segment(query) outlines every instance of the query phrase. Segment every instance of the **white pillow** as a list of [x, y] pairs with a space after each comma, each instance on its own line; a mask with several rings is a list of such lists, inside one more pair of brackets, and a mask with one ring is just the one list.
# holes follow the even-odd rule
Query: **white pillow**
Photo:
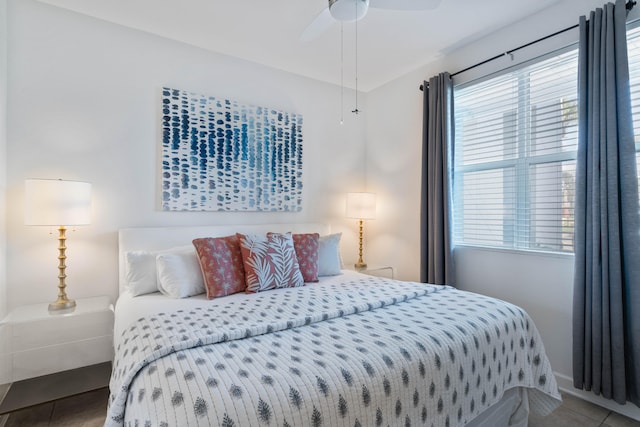
[[323, 236], [320, 236], [319, 240], [318, 261], [318, 276], [328, 276], [341, 274], [342, 263], [339, 248], [339, 244], [342, 232]]
[[183, 298], [204, 293], [206, 290], [198, 258], [193, 246], [190, 251], [179, 253], [163, 253], [156, 256], [156, 264], [159, 290], [164, 294], [173, 298]]
[[156, 256], [161, 253], [184, 252], [189, 249], [193, 249], [192, 245], [173, 248], [163, 251], [133, 251], [125, 253], [125, 272], [126, 286], [132, 293], [135, 296], [156, 292], [159, 290], [158, 287], [156, 267]]

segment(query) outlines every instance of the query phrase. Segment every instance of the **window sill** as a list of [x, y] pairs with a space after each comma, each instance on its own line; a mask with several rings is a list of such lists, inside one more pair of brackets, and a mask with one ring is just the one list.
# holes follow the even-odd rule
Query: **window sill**
[[454, 253], [461, 250], [461, 251], [476, 250], [482, 251], [504, 253], [527, 256], [545, 257], [563, 259], [574, 259], [574, 253], [551, 252], [547, 251], [530, 250], [520, 249], [511, 249], [476, 245], [458, 244], [454, 246]]

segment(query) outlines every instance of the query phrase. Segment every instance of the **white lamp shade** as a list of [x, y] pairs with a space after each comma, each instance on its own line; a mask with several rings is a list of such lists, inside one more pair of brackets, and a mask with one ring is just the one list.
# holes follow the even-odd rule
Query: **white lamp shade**
[[369, 4], [369, 0], [329, 0], [329, 10], [331, 15], [338, 21], [349, 22], [359, 20], [364, 17], [367, 12]]
[[363, 219], [375, 219], [376, 215], [376, 193], [360, 192], [356, 192], [354, 193], [347, 193], [346, 212], [346, 216], [350, 218]]
[[90, 223], [91, 203], [91, 184], [85, 182], [60, 180], [28, 179], [25, 183], [25, 225], [32, 225], [63, 226], [85, 225]]

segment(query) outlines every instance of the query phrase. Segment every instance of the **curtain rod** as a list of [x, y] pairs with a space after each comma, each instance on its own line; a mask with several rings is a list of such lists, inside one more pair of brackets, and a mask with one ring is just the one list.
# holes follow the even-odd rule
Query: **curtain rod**
[[[500, 58], [507, 55], [511, 55], [515, 52], [553, 37], [576, 28], [580, 25], [578, 24], [571, 26], [535, 40], [531, 42], [522, 45], [498, 55], [492, 57], [470, 66], [466, 68], [451, 74], [451, 77], [463, 73], [472, 69], [490, 62]], [[625, 6], [627, 11], [631, 11], [636, 4], [636, 0], [629, 0]], [[422, 83], [419, 88], [422, 92], [424, 88]]]

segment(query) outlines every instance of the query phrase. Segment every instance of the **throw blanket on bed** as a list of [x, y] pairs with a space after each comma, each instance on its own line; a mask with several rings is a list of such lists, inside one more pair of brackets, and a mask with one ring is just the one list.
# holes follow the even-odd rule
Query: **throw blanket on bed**
[[495, 299], [446, 287], [370, 277], [259, 293], [215, 307], [161, 313], [141, 319], [125, 331], [117, 346], [112, 377], [110, 405], [105, 426], [345, 426], [430, 425], [435, 427], [463, 425], [500, 399], [507, 388], [529, 386], [531, 409], [544, 414], [557, 407], [560, 395], [538, 331], [526, 313], [516, 306]]

